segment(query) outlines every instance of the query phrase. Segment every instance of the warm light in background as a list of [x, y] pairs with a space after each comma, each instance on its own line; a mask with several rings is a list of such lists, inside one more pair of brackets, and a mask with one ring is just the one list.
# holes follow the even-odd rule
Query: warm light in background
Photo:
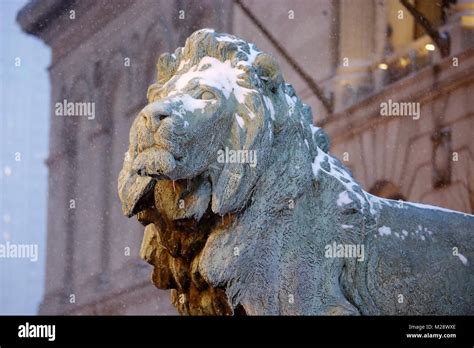
[[462, 16], [461, 19], [461, 26], [464, 28], [474, 29], [474, 15], [470, 16]]
[[400, 60], [400, 64], [402, 67], [406, 67], [409, 63], [410, 62], [408, 58], [402, 57]]
[[434, 51], [435, 49], [435, 45], [431, 43], [427, 43], [425, 46], [425, 49], [428, 51]]
[[388, 69], [388, 65], [385, 63], [380, 63], [379, 65], [378, 63], [378, 68], [382, 70], [386, 70]]

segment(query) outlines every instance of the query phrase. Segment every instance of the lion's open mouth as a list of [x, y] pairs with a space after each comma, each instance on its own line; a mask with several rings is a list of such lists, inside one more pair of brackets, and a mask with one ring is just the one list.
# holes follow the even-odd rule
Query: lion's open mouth
[[153, 190], [156, 180], [169, 180], [176, 179], [176, 170], [183, 157], [181, 156], [175, 156], [168, 151], [155, 146], [151, 146], [140, 151], [137, 156], [124, 162], [123, 168], [120, 174], [118, 190], [122, 205], [123, 212], [126, 216], [130, 217], [137, 214], [149, 205], [145, 200]]

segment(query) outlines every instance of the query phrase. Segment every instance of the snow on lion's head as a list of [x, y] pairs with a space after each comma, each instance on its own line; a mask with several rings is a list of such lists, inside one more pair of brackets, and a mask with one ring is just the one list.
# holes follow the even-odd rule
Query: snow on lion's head
[[[195, 31], [186, 41], [185, 46], [176, 50], [174, 54], [164, 53], [159, 57], [157, 65], [157, 82], [149, 87], [147, 95], [149, 104], [139, 113], [132, 126], [130, 134], [130, 145], [119, 180], [119, 192], [125, 214], [130, 216], [137, 212], [140, 200], [151, 188], [155, 179], [168, 179], [173, 180], [194, 178], [205, 173], [213, 179], [212, 196], [212, 212], [221, 215], [241, 208], [261, 173], [265, 170], [275, 136], [282, 128], [297, 127], [308, 134], [307, 139], [323, 138], [320, 147], [327, 147], [327, 138], [311, 125], [311, 112], [308, 106], [302, 104], [291, 86], [284, 83], [279, 66], [273, 57], [258, 50], [255, 46], [228, 34], [220, 34], [208, 29]], [[313, 141], [308, 146], [311, 152], [315, 151]]]

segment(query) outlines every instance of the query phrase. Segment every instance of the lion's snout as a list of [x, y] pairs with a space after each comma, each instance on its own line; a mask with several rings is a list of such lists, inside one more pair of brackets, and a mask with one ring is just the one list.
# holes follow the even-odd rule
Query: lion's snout
[[166, 103], [162, 102], [154, 102], [149, 104], [140, 111], [139, 116], [143, 118], [146, 127], [149, 131], [153, 133], [157, 131], [160, 125], [163, 120], [171, 115], [171, 111], [169, 107]]
[[142, 152], [134, 159], [133, 163], [132, 168], [134, 172], [141, 176], [146, 176], [155, 177], [168, 176], [172, 173], [176, 166], [175, 158], [168, 152], [164, 150], [153, 147], [147, 149]]

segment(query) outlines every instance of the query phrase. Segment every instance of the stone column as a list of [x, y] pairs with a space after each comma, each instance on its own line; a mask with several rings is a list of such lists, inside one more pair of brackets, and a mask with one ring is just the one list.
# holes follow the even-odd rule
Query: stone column
[[372, 0], [366, 1], [340, 0], [340, 23], [339, 32], [340, 36], [339, 47], [339, 59], [334, 89], [335, 91], [335, 110], [336, 112], [352, 104], [362, 96], [371, 92], [373, 88], [373, 80], [371, 70], [374, 58], [375, 40], [375, 15], [376, 11], [374, 2]]

